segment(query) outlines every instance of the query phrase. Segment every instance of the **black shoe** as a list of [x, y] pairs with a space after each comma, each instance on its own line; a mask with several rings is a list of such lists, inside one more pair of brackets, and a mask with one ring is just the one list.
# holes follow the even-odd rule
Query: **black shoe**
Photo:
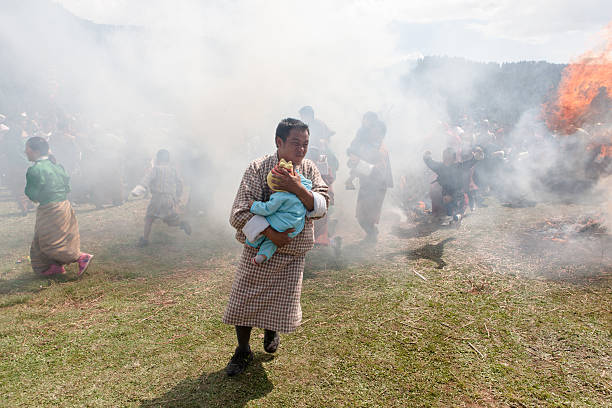
[[269, 330], [265, 330], [264, 337], [263, 346], [264, 344], [264, 350], [268, 353], [274, 353], [276, 352], [280, 342], [280, 338], [278, 332], [273, 331]]
[[239, 374], [245, 371], [247, 367], [252, 361], [254, 357], [253, 353], [249, 350], [248, 352], [242, 352], [237, 349], [227, 365], [225, 369], [227, 375], [231, 377]]
[[145, 238], [141, 237], [138, 242], [136, 246], [139, 248], [141, 248], [146, 247], [149, 243], [149, 241], [144, 239]]

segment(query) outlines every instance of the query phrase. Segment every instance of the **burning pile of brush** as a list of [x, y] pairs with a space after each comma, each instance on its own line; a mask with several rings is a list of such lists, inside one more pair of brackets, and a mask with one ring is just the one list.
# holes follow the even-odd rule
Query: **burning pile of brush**
[[563, 157], [559, 164], [549, 172], [547, 180], [555, 191], [577, 194], [585, 192], [595, 186], [601, 178], [612, 175], [612, 22], [604, 32], [605, 45], [597, 50], [589, 51], [565, 68], [555, 96], [543, 106], [543, 112], [548, 128], [558, 136]]
[[[607, 129], [606, 122], [609, 126], [612, 103], [612, 22], [605, 31], [604, 36], [605, 44], [602, 49], [587, 52], [575, 62], [568, 65], [565, 69], [557, 91], [556, 98], [545, 104], [544, 111], [546, 122], [550, 130], [562, 135], [572, 135], [583, 129], [590, 133], [597, 132], [596, 128]], [[612, 139], [608, 139], [608, 144], [612, 145]]]
[[542, 235], [544, 239], [559, 242], [567, 242], [573, 238], [594, 238], [607, 233], [608, 229], [603, 214], [594, 214], [592, 215], [586, 215], [575, 218], [560, 218], [548, 219], [544, 222], [536, 226], [535, 231]]

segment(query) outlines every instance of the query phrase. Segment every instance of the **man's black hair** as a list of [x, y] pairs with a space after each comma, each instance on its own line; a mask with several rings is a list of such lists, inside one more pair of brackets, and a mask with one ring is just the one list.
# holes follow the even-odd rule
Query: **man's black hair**
[[43, 156], [48, 155], [49, 151], [49, 145], [48, 143], [44, 138], [40, 137], [32, 137], [27, 140], [26, 145], [33, 151], [38, 153]]
[[308, 125], [301, 121], [297, 119], [291, 118], [286, 118], [281, 121], [278, 125], [276, 129], [276, 137], [281, 139], [284, 143], [292, 130], [295, 129], [303, 131], [307, 131], [309, 135], [310, 133]]
[[158, 151], [156, 157], [156, 162], [159, 163], [169, 163], [170, 159], [170, 155], [169, 151], [165, 149], [162, 149]]

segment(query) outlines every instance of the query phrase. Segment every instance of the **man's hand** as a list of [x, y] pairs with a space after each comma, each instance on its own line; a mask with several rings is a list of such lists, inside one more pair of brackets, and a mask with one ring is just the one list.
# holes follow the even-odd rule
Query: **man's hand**
[[358, 165], [360, 161], [359, 157], [353, 154], [349, 154], [349, 159], [347, 163], [347, 166], [352, 169]]
[[290, 172], [286, 169], [276, 167], [272, 169], [273, 177], [272, 176], [273, 183], [277, 188], [294, 194], [298, 197], [308, 211], [314, 211], [314, 197], [311, 191], [302, 185], [300, 175], [294, 171]]
[[290, 229], [284, 232], [279, 232], [275, 230], [270, 226], [269, 226], [261, 233], [273, 242], [276, 246], [280, 248], [288, 244], [292, 239], [287, 234], [294, 232], [296, 229]]
[[274, 167], [272, 170], [273, 175], [272, 180], [274, 184], [277, 189], [282, 190], [298, 195], [303, 188], [300, 176], [293, 170], [290, 172], [284, 168]]

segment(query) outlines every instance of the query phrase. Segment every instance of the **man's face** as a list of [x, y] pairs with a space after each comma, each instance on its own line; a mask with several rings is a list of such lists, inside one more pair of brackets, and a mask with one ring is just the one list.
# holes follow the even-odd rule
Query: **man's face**
[[309, 135], [307, 130], [292, 129], [289, 134], [286, 141], [276, 137], [279, 158], [283, 158], [287, 161], [292, 161], [294, 166], [299, 166], [308, 151]]
[[26, 146], [25, 152], [27, 157], [29, 161], [36, 161], [37, 157], [38, 159], [39, 154], [31, 149], [29, 146]]

